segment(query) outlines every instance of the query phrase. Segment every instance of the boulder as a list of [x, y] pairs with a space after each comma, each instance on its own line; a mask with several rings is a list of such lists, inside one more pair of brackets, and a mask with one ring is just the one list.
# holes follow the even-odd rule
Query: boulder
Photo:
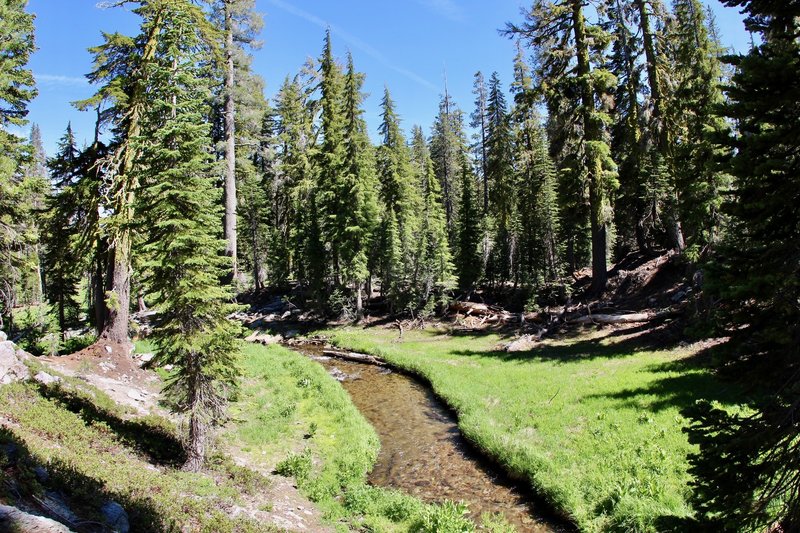
[[533, 350], [536, 346], [536, 342], [538, 341], [537, 337], [533, 335], [524, 335], [505, 345], [504, 349], [508, 352], [521, 352]]
[[112, 529], [118, 533], [129, 533], [130, 529], [128, 515], [122, 506], [116, 502], [112, 501], [107, 501], [102, 506], [100, 510], [106, 523]]
[[0, 331], [0, 342], [4, 342], [7, 341], [7, 334], [1, 330]]
[[32, 378], [37, 382], [43, 385], [47, 386], [61, 381], [61, 377], [54, 376], [44, 371], [40, 371]]
[[4, 341], [0, 343], [0, 384], [6, 384], [26, 380], [31, 376], [28, 368], [17, 356], [17, 350], [15, 344], [9, 341]]
[[0, 505], [0, 531], [17, 531], [33, 533], [71, 533], [70, 529], [56, 521], [43, 517], [30, 514], [22, 511], [14, 507], [4, 505]]

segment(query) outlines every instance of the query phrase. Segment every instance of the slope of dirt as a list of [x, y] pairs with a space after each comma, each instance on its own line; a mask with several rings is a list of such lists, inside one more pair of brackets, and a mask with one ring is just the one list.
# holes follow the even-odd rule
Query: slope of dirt
[[[56, 373], [78, 378], [106, 393], [117, 403], [128, 407], [139, 416], [154, 414], [168, 418], [172, 417], [163, 406], [159, 405], [160, 391], [163, 383], [155, 372], [142, 367], [149, 358], [140, 354], [128, 354], [116, 347], [106, 350], [102, 344], [96, 344], [72, 355], [38, 358], [39, 362]], [[297, 488], [291, 481], [284, 477], [275, 475], [232, 450], [223, 450], [224, 454], [232, 457], [236, 464], [257, 472], [269, 480], [268, 489], [256, 498], [244, 498], [248, 505], [238, 506], [227, 511], [232, 516], [245, 515], [283, 530], [323, 532], [334, 530], [323, 523], [321, 513]], [[264, 501], [270, 502], [265, 507]]]

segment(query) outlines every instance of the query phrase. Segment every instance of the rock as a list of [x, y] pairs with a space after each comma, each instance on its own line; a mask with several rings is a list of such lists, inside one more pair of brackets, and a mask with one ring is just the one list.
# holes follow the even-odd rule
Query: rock
[[35, 466], [33, 469], [35, 476], [40, 483], [45, 483], [50, 479], [49, 472], [42, 466]]
[[164, 370], [169, 371], [173, 370], [174, 366], [175, 365], [169, 364], [165, 365], [163, 367]]
[[139, 359], [143, 362], [148, 362], [152, 360], [155, 354], [151, 353], [145, 353], [139, 355]]
[[16, 346], [11, 341], [0, 342], [0, 384], [6, 384], [26, 380], [31, 376], [28, 368], [17, 356]]
[[288, 339], [292, 339], [298, 336], [299, 332], [296, 330], [288, 330], [283, 334], [284, 338]]
[[144, 398], [140, 391], [133, 389], [131, 389], [126, 392], [127, 397], [135, 401], [142, 402], [144, 401]]
[[116, 502], [112, 501], [108, 501], [103, 504], [100, 510], [106, 523], [115, 531], [119, 533], [129, 533], [130, 529], [128, 515], [122, 506]]
[[32, 354], [21, 349], [17, 349], [16, 351], [16, 355], [19, 360], [24, 361], [30, 360], [33, 357]]
[[46, 386], [56, 383], [61, 381], [61, 377], [55, 376], [43, 371], [40, 371], [33, 377], [34, 381]]
[[52, 491], [46, 491], [43, 499], [48, 508], [50, 508], [59, 518], [71, 523], [76, 523], [81, 519], [74, 513], [67, 503], [63, 495], [59, 492], [50, 490]]
[[17, 531], [33, 533], [70, 533], [71, 530], [65, 526], [51, 519], [26, 513], [14, 507], [4, 505], [0, 505], [0, 531]]
[[113, 352], [113, 350], [111, 346], [107, 345], [104, 346], [105, 351], [109, 354], [112, 354]]
[[0, 342], [4, 342], [7, 341], [7, 334], [1, 330], [0, 331]]
[[280, 335], [271, 335], [263, 333], [254, 332], [245, 339], [248, 342], [255, 343], [259, 343], [263, 345], [268, 345], [277, 344], [283, 341], [283, 337]]
[[531, 335], [524, 335], [505, 345], [504, 349], [508, 352], [517, 352], [530, 351], [535, 347], [537, 339]]

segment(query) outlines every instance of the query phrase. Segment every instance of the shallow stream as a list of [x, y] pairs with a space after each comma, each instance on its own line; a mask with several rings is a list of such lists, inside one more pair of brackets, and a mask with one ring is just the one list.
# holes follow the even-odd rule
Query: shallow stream
[[380, 438], [381, 448], [377, 463], [368, 480], [374, 485], [396, 488], [428, 502], [440, 502], [446, 499], [468, 502], [471, 516], [478, 521], [482, 513], [500, 513], [521, 532], [545, 532], [562, 530], [538, 515], [533, 508], [529, 497], [486, 461], [481, 459], [460, 433], [454, 415], [435, 396], [431, 390], [413, 378], [378, 366], [341, 360], [323, 356], [321, 346], [306, 345], [298, 350], [319, 362], [342, 383], [357, 407], [375, 428]]

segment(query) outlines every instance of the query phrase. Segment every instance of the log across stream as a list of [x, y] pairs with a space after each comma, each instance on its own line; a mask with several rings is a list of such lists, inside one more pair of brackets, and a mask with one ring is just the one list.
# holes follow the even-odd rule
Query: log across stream
[[318, 361], [335, 377], [340, 380], [359, 410], [375, 428], [381, 440], [381, 452], [368, 480], [374, 485], [396, 488], [428, 502], [440, 502], [446, 499], [468, 502], [471, 516], [478, 522], [482, 513], [501, 513], [521, 532], [559, 531], [566, 529], [553, 520], [546, 519], [535, 509], [529, 495], [486, 461], [482, 460], [461, 434], [451, 411], [438, 400], [430, 389], [413, 378], [384, 367], [324, 356], [322, 346], [304, 345], [292, 348]]

